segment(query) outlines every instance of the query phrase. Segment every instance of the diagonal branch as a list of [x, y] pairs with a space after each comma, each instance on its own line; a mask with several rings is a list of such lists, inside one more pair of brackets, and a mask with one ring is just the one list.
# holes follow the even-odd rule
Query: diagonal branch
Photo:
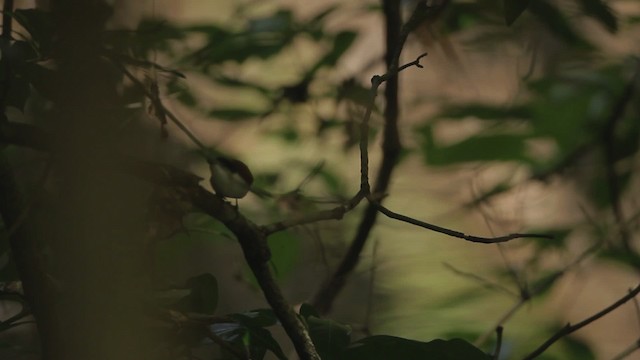
[[584, 327], [608, 314], [636, 296], [640, 291], [640, 285], [638, 285], [626, 295], [621, 298], [609, 306], [595, 314], [573, 325], [569, 324], [569, 323], [557, 332], [532, 352], [523, 358], [523, 360], [528, 360], [536, 358], [557, 341], [566, 336]]
[[[267, 234], [258, 226], [238, 212], [237, 208], [197, 184], [196, 176], [183, 171], [164, 165], [155, 166], [151, 163], [143, 163], [135, 174], [151, 182], [166, 185], [174, 182], [173, 188], [181, 193], [184, 197], [205, 213], [215, 218], [224, 224], [236, 237], [242, 249], [246, 261], [250, 267], [265, 297], [293, 344], [301, 360], [320, 360], [318, 354], [306, 328], [291, 306], [284, 297], [280, 288], [276, 282], [269, 266], [270, 252], [267, 243]], [[177, 179], [186, 179], [179, 183], [175, 183]], [[135, 163], [129, 163], [130, 167]]]

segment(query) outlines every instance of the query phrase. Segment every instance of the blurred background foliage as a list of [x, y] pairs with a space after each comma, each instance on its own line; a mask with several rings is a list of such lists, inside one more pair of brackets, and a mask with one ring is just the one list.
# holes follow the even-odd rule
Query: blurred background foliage
[[[577, 322], [618, 299], [633, 283], [639, 269], [638, 143], [640, 136], [638, 96], [640, 4], [632, 0], [494, 1], [433, 1], [440, 11], [414, 31], [401, 56], [405, 64], [426, 50], [425, 70], [410, 68], [401, 74], [401, 132], [405, 147], [388, 200], [389, 206], [406, 215], [452, 227], [467, 233], [496, 235], [531, 231], [556, 235], [553, 240], [515, 240], [506, 245], [478, 247], [381, 219], [362, 262], [330, 317], [353, 326], [352, 340], [369, 334], [389, 334], [424, 340], [460, 337], [491, 353], [494, 325], [505, 315], [502, 359], [520, 358], [568, 321]], [[351, 195], [357, 183], [358, 128], [366, 103], [370, 77], [384, 72], [380, 3], [370, 2], [221, 1], [212, 4], [196, 1], [177, 2], [154, 0], [130, 5], [101, 39], [105, 58], [130, 70], [213, 149], [244, 159], [256, 173], [258, 187], [271, 195], [241, 201], [240, 210], [260, 224], [275, 221], [294, 214], [334, 205]], [[159, 226], [154, 251], [154, 274], [161, 287], [186, 283], [174, 308], [212, 314], [236, 312], [265, 305], [228, 232], [217, 222], [201, 214], [177, 212]], [[49, 62], [53, 37], [47, 11], [26, 8], [14, 11], [13, 20], [20, 26], [1, 66], [12, 65], [13, 72], [2, 74], [13, 86], [5, 101], [9, 120], [38, 122], [37, 114], [58, 96], [48, 86], [57, 76]], [[291, 229], [270, 237], [273, 269], [292, 301], [301, 303], [310, 298], [341, 257], [359, 215], [357, 211], [343, 221]], [[120, 132], [135, 139], [133, 128], [160, 128], [156, 141], [141, 147], [141, 157], [172, 163], [207, 175], [194, 148], [138, 85], [123, 77]], [[629, 305], [623, 314], [563, 340], [540, 357], [546, 359], [612, 359], [638, 337], [637, 312]], [[264, 341], [251, 350], [260, 359], [267, 349], [281, 359], [284, 353], [262, 327], [275, 324], [274, 318], [236, 314], [239, 327], [215, 327], [214, 332], [240, 349], [248, 344], [246, 333]], [[383, 100], [375, 104], [371, 135], [373, 164], [380, 158]], [[18, 280], [3, 240], [2, 280]], [[215, 299], [216, 307], [203, 307], [198, 298]], [[413, 1], [402, 2], [405, 15], [412, 11]]]

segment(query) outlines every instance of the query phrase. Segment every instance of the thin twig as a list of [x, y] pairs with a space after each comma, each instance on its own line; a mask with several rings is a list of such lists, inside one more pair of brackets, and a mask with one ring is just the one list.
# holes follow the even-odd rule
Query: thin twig
[[498, 283], [491, 281], [480, 276], [476, 274], [462, 271], [449, 264], [445, 262], [443, 265], [455, 274], [460, 276], [474, 280], [483, 284], [487, 288], [497, 290], [502, 292], [510, 296], [517, 298], [520, 296], [513, 292], [504, 286]]
[[584, 327], [608, 314], [636, 296], [640, 291], [640, 285], [638, 285], [626, 295], [621, 298], [609, 306], [589, 317], [573, 325], [569, 323], [557, 332], [532, 352], [523, 358], [523, 360], [528, 360], [536, 358], [557, 341], [566, 336]]
[[375, 204], [379, 211], [390, 218], [394, 219], [433, 231], [468, 241], [477, 243], [490, 244], [506, 242], [514, 239], [523, 238], [534, 238], [553, 239], [553, 236], [545, 234], [523, 233], [515, 233], [503, 236], [495, 237], [482, 237], [465, 234], [457, 231], [435, 225], [422, 221], [400, 214], [394, 212], [388, 209], [376, 202], [370, 202]]
[[375, 289], [375, 283], [377, 266], [376, 262], [377, 258], [379, 242], [375, 240], [373, 244], [372, 255], [372, 262], [370, 268], [370, 275], [368, 292], [367, 297], [367, 305], [365, 311], [365, 319], [364, 324], [363, 331], [366, 336], [371, 336], [371, 320], [373, 312], [373, 305]]
[[324, 210], [303, 214], [300, 216], [291, 216], [284, 220], [261, 227], [261, 231], [267, 235], [269, 235], [289, 228], [327, 220], [339, 220], [343, 218], [345, 214], [357, 206], [365, 197], [363, 193], [360, 190], [353, 198], [346, 203], [332, 209]]
[[[640, 305], [637, 298], [635, 297], [634, 296], [633, 301], [636, 318], [636, 321], [639, 323], [637, 324], [640, 325], [640, 311]], [[633, 289], [629, 289], [630, 292]], [[639, 329], [640, 331], [640, 326]]]
[[485, 343], [490, 337], [493, 332], [498, 328], [503, 326], [523, 305], [527, 303], [528, 299], [521, 298], [509, 309], [499, 319], [491, 328], [491, 329], [476, 339], [473, 344], [474, 346], [479, 347]]
[[168, 110], [157, 96], [153, 94], [147, 86], [130, 72], [126, 67], [117, 61], [112, 62], [119, 68], [126, 77], [142, 90], [145, 96], [162, 112], [195, 144], [199, 149], [206, 152], [207, 148], [201, 140], [180, 120], [172, 112]]
[[637, 339], [635, 342], [618, 354], [611, 359], [612, 360], [622, 360], [624, 359], [633, 353], [637, 350], [640, 349], [640, 339]]

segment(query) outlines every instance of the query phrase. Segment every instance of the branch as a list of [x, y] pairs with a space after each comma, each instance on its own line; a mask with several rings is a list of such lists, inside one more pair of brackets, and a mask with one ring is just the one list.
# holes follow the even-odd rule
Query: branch
[[482, 237], [465, 234], [457, 231], [435, 225], [405, 216], [394, 212], [384, 207], [375, 201], [370, 202], [382, 213], [390, 218], [405, 222], [423, 228], [450, 236], [477, 243], [490, 244], [506, 242], [514, 239], [523, 238], [538, 238], [553, 239], [551, 235], [541, 234], [515, 233], [498, 237]]
[[158, 95], [153, 93], [145, 84], [128, 71], [124, 65], [112, 58], [114, 64], [120, 69], [125, 76], [142, 90], [144, 94], [152, 103], [154, 107], [168, 117], [199, 149], [203, 150], [208, 149], [191, 130], [169, 110], [165, 107]]
[[[202, 211], [223, 223], [236, 237], [242, 249], [246, 261], [250, 267], [265, 297], [293, 344], [301, 360], [320, 360], [319, 356], [306, 328], [284, 297], [274, 278], [269, 266], [270, 252], [266, 241], [267, 235], [262, 229], [239, 213], [237, 208], [226, 202], [222, 198], [191, 182], [196, 181], [196, 175], [188, 176], [186, 172], [164, 165], [157, 168], [151, 163], [142, 163], [140, 169], [136, 174], [150, 181], [165, 185], [169, 184], [177, 179], [185, 179], [178, 184], [174, 185], [175, 189]], [[132, 166], [132, 162], [127, 166]]]
[[[396, 164], [402, 148], [399, 135], [397, 122], [399, 109], [398, 100], [398, 73], [413, 66], [421, 68], [420, 60], [428, 54], [422, 54], [414, 61], [399, 67], [400, 54], [410, 32], [417, 26], [420, 21], [418, 14], [425, 15], [426, 5], [421, 2], [416, 8], [410, 20], [401, 28], [401, 20], [400, 2], [393, 0], [382, 0], [386, 26], [386, 49], [385, 60], [387, 68], [387, 74], [373, 76], [371, 80], [370, 99], [360, 129], [360, 139], [359, 148], [361, 160], [361, 178], [360, 191], [366, 196], [370, 195], [368, 148], [369, 123], [379, 86], [388, 81], [385, 91], [386, 104], [384, 114], [385, 123], [383, 135], [383, 154], [382, 163], [376, 179], [374, 193], [381, 194], [385, 193], [388, 188], [393, 170]], [[345, 283], [346, 276], [352, 272], [359, 262], [359, 258], [377, 218], [377, 210], [370, 204], [365, 210], [357, 231], [345, 256], [333, 275], [329, 278], [319, 290], [312, 301], [315, 308], [322, 313], [328, 312], [332, 306], [333, 302]]]
[[634, 343], [612, 358], [612, 360], [621, 360], [625, 359], [630, 355], [640, 348], [640, 339], [637, 339]]
[[523, 360], [528, 360], [533, 359], [542, 354], [547, 349], [557, 341], [566, 336], [584, 327], [606, 315], [619, 307], [636, 296], [640, 291], [640, 284], [626, 295], [611, 305], [586, 319], [574, 325], [568, 324], [561, 329], [528, 355], [523, 358]]
[[362, 191], [359, 191], [354, 197], [345, 204], [336, 207], [332, 209], [325, 210], [304, 214], [298, 217], [292, 216], [284, 220], [268, 225], [266, 225], [261, 228], [264, 233], [268, 235], [293, 227], [317, 222], [327, 220], [339, 220], [343, 218], [345, 214], [357, 206], [365, 197]]

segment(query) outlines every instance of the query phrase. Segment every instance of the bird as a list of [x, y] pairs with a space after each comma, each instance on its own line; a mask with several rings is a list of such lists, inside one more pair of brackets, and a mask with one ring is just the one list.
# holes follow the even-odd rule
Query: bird
[[213, 189], [218, 196], [225, 198], [242, 199], [250, 190], [254, 179], [250, 170], [246, 164], [239, 160], [222, 156], [217, 156], [208, 159], [211, 174], [210, 183]]

